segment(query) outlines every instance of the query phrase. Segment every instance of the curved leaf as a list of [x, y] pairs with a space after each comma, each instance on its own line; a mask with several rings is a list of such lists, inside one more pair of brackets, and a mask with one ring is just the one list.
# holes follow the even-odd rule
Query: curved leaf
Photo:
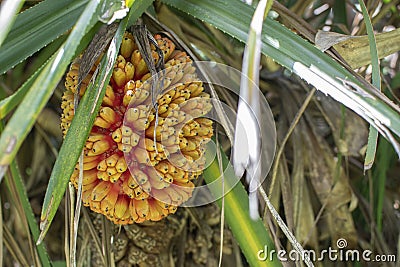
[[[209, 187], [214, 196], [219, 196], [223, 189], [222, 181], [224, 181], [224, 188], [234, 188], [224, 195], [225, 207], [225, 214], [226, 220], [231, 229], [234, 236], [238, 243], [250, 266], [279, 266], [281, 265], [275, 256], [271, 262], [269, 257], [268, 252], [274, 249], [274, 244], [269, 235], [263, 223], [260, 218], [256, 220], [251, 219], [250, 216], [248, 196], [242, 184], [237, 182], [238, 180], [235, 175], [233, 168], [223, 151], [221, 151], [222, 162], [224, 173], [221, 174], [219, 164], [216, 159], [209, 158], [212, 153], [206, 153], [207, 161], [212, 161], [210, 165], [204, 170], [203, 176], [208, 184], [213, 183], [214, 186]], [[216, 149], [209, 143], [206, 151], [213, 151]], [[221, 198], [217, 202], [221, 207]], [[221, 179], [220, 175], [224, 175], [224, 179]], [[265, 261], [262, 260], [265, 255]]]
[[6, 0], [1, 3], [0, 14], [0, 47], [7, 35], [15, 19], [15, 15], [18, 13], [24, 2], [24, 0]]
[[[375, 36], [373, 31], [373, 27], [365, 5], [363, 0], [358, 0], [361, 8], [365, 23], [369, 41], [370, 53], [371, 57], [372, 75], [372, 82], [375, 87], [380, 91], [381, 91], [380, 71], [379, 66], [379, 61]], [[370, 132], [369, 132], [367, 148], [364, 163], [364, 172], [372, 167], [375, 159], [376, 153], [376, 149], [378, 138], [378, 133], [376, 129], [370, 126]]]
[[54, 40], [73, 26], [89, 0], [46, 0], [18, 15], [14, 24], [4, 43], [0, 48], [0, 75], [6, 71], [33, 54]]
[[88, 30], [94, 25], [97, 20], [97, 15], [96, 11], [99, 4], [96, 0], [90, 1], [67, 40], [60, 48], [53, 59], [48, 62], [33, 84], [29, 91], [8, 123], [1, 136], [0, 141], [0, 181], [4, 175], [5, 171], [15, 156], [20, 146], [32, 127], [38, 115], [45, 105], [52, 94], [56, 86], [62, 77], [67, 67], [74, 55], [80, 41]]
[[152, 1], [141, 0], [143, 1], [135, 1], [129, 14], [130, 18], [126, 17], [121, 23], [113, 40], [109, 50], [111, 54], [107, 54], [101, 61], [100, 66], [99, 73], [95, 81], [87, 88], [72, 122], [60, 151], [52, 172], [46, 193], [42, 209], [41, 220], [41, 234], [38, 241], [39, 242], [43, 239], [55, 215], [62, 198], [63, 198], [66, 186], [71, 176], [77, 161], [81, 153], [84, 144], [90, 132], [104, 95], [106, 86], [111, 76], [113, 65], [117, 56], [116, 51], [118, 51], [124, 32], [129, 20], [136, 20], [142, 14]]
[[[27, 81], [22, 84], [20, 88], [11, 95], [5, 98], [0, 101], [0, 119], [2, 119], [18, 105], [23, 99], [38, 76], [46, 65], [50, 60], [54, 60], [55, 53], [62, 42], [63, 43], [65, 41], [67, 36], [61, 36], [44, 49], [42, 49], [40, 53], [32, 65], [34, 65], [30, 67], [36, 71], [27, 79]], [[93, 37], [97, 29], [96, 25], [82, 38], [76, 50], [75, 57], [85, 48]]]

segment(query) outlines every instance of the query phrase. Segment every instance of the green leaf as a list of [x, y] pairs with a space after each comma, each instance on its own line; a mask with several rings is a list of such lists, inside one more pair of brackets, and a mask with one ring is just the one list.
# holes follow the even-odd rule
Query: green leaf
[[73, 26], [89, 0], [46, 0], [18, 15], [14, 24], [9, 34], [0, 49], [0, 62], [2, 63], [0, 67], [0, 74], [1, 74], [13, 67], [54, 40]]
[[[203, 176], [208, 184], [213, 183], [213, 187], [209, 187], [213, 196], [219, 196], [223, 191], [222, 184], [222, 180], [224, 181], [224, 188], [234, 188], [224, 196], [225, 206], [224, 212], [227, 222], [250, 266], [282, 266], [275, 256], [271, 262], [269, 256], [269, 252], [274, 249], [274, 245], [263, 223], [260, 219], [254, 220], [250, 218], [249, 205], [248, 196], [242, 184], [237, 182], [238, 180], [235, 175], [233, 168], [223, 151], [221, 150], [224, 179], [221, 179], [221, 174], [219, 164], [216, 159], [209, 158], [214, 153], [206, 153], [207, 162], [212, 162], [204, 171]], [[207, 152], [216, 150], [208, 143]], [[221, 207], [221, 199], [216, 200]], [[265, 261], [259, 259], [258, 256], [261, 258], [266, 257]]]
[[[262, 38], [262, 52], [286, 68], [292, 71], [324, 93], [329, 95], [357, 113], [379, 130], [382, 135], [392, 143], [396, 151], [400, 156], [400, 147], [392, 134], [400, 136], [400, 108], [393, 103], [385, 96], [351, 70], [347, 69], [311, 44], [279, 23], [267, 17], [264, 23]], [[247, 41], [247, 34], [254, 8], [238, 0], [233, 1], [223, 0], [205, 0], [201, 1], [191, 0], [161, 0], [166, 4], [170, 5], [208, 23], [239, 40], [243, 42]]]
[[[42, 231], [38, 243], [43, 239], [54, 217], [65, 191], [68, 182], [72, 174], [77, 161], [92, 127], [94, 120], [98, 113], [99, 108], [105, 93], [105, 89], [111, 76], [112, 70], [117, 54], [105, 55], [101, 61], [100, 66], [99, 73], [95, 81], [86, 90], [86, 92], [82, 99], [60, 150], [59, 155], [55, 163], [50, 179], [46, 193], [42, 209], [41, 222], [41, 229]], [[132, 7], [129, 16], [135, 21], [153, 1], [137, 0]], [[129, 17], [126, 17], [121, 23], [115, 36], [116, 40], [114, 46], [109, 49], [118, 51]]]
[[[376, 212], [376, 220], [377, 226], [380, 231], [382, 230], [382, 222], [383, 204], [385, 196], [385, 191], [386, 173], [390, 161], [386, 158], [389, 153], [387, 153], [389, 149], [383, 139], [379, 141], [383, 145], [379, 152], [387, 156], [383, 156], [383, 161], [379, 163], [376, 170], [377, 176], [377, 180], [373, 182], [376, 184], [377, 199]], [[367, 10], [363, 0], [359, 0], [366, 27], [369, 42], [371, 59], [372, 73], [372, 84], [379, 90], [381, 90], [380, 68], [379, 63], [376, 41], [371, 21]], [[371, 168], [375, 160], [378, 141], [378, 131], [370, 125], [370, 132], [369, 132], [367, 148], [364, 164], [364, 171], [365, 171]]]
[[[62, 36], [45, 48], [41, 50], [40, 54], [37, 56], [31, 67], [35, 72], [29, 78], [16, 92], [11, 95], [0, 101], [0, 119], [3, 119], [10, 112], [21, 102], [36, 79], [46, 65], [50, 60], [54, 60], [54, 52], [59, 48], [60, 44], [64, 42], [67, 36]], [[88, 44], [94, 35], [97, 29], [96, 25], [83, 37], [75, 53], [74, 57], [78, 55]], [[52, 54], [52, 57], [48, 56]]]
[[91, 0], [87, 6], [78, 21], [74, 29], [69, 36], [67, 40], [60, 48], [53, 59], [48, 62], [32, 85], [25, 97], [12, 117], [6, 126], [0, 138], [0, 180], [1, 180], [8, 166], [14, 158], [23, 141], [31, 129], [38, 115], [45, 105], [52, 94], [56, 86], [62, 77], [68, 65], [72, 59], [81, 40], [87, 31], [94, 25], [97, 20], [97, 15], [96, 11], [99, 4], [97, 0]]
[[342, 28], [347, 28], [347, 4], [345, 0], [337, 0], [333, 2], [333, 5], [332, 10], [334, 14], [333, 19], [333, 31], [339, 32], [343, 32]]
[[[376, 41], [374, 33], [372, 24], [367, 10], [363, 0], [358, 0], [359, 4], [360, 4], [365, 23], [369, 42], [371, 59], [372, 71], [372, 83], [379, 91], [381, 90], [380, 73], [379, 62]], [[378, 131], [370, 125], [370, 132], [369, 132], [367, 148], [364, 163], [364, 171], [365, 171], [371, 168], [374, 162], [375, 158], [377, 145], [378, 135]]]
[[44, 66], [42, 66], [13, 94], [4, 99], [0, 101], [0, 119], [2, 119], [14, 108], [20, 103], [38, 76], [41, 71], [42, 71]]
[[18, 13], [24, 2], [24, 0], [4, 0], [1, 6], [0, 13], [0, 46], [1, 46], [9, 31], [15, 19], [15, 15]]
[[[16, 190], [18, 193], [19, 200], [24, 210], [24, 214], [25, 214], [28, 225], [34, 239], [35, 241], [39, 235], [39, 229], [31, 206], [28, 197], [24, 184], [24, 182], [18, 169], [17, 165], [14, 160], [10, 166], [11, 174]], [[41, 261], [42, 266], [51, 266], [49, 257], [45, 248], [44, 244], [37, 245], [37, 252], [39, 257]]]
[[385, 202], [387, 195], [385, 195], [386, 191], [386, 181], [387, 177], [390, 177], [390, 171], [393, 170], [394, 166], [396, 163], [396, 154], [390, 146], [390, 143], [386, 140], [380, 137], [377, 149], [376, 163], [372, 171], [372, 183], [373, 197], [370, 201], [374, 201], [374, 213], [376, 217], [376, 223], [378, 231], [382, 231], [384, 224], [384, 213], [383, 211]]

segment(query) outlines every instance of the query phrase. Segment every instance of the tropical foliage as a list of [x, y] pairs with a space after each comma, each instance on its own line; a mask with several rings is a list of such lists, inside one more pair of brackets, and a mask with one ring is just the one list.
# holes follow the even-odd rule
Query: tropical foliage
[[[253, 1], [252, 5], [241, 1], [212, 0], [146, 0], [73, 0], [15, 1], [1, 1], [0, 20], [0, 207], [2, 218], [0, 228], [0, 265], [43, 266], [217, 266], [222, 258], [222, 266], [295, 266], [294, 262], [280, 261], [277, 256], [266, 257], [268, 250], [294, 251], [310, 250], [319, 255], [329, 248], [344, 252], [358, 250], [361, 260], [333, 259], [326, 256], [320, 260], [311, 259], [317, 266], [362, 266], [375, 263], [361, 257], [362, 251], [372, 251], [368, 258], [386, 258], [385, 266], [395, 266], [394, 258], [400, 256], [399, 243], [400, 178], [399, 174], [400, 138], [400, 81], [398, 53], [400, 49], [399, 1]], [[232, 188], [223, 199], [199, 207], [165, 208], [171, 214], [156, 221], [119, 226], [85, 207], [79, 208], [82, 202], [69, 181], [72, 175], [76, 187], [79, 183], [79, 172], [74, 169], [94, 125], [98, 127], [102, 100], [111, 95], [106, 85], [120, 82], [113, 68], [120, 63], [120, 46], [135, 37], [127, 34], [140, 18], [153, 34], [161, 31], [194, 60], [217, 62], [241, 70], [259, 82], [260, 96], [269, 103], [274, 126], [265, 112], [258, 117], [263, 132], [261, 142], [271, 144], [273, 153], [260, 164], [270, 170], [258, 194], [261, 219], [250, 219], [246, 179], [239, 180], [229, 160], [234, 150], [230, 129], [226, 127], [233, 119], [217, 108], [218, 123], [214, 123], [214, 140], [205, 148], [208, 166], [196, 181], [197, 185], [213, 184], [212, 193], [218, 195], [227, 188]], [[98, 51], [89, 67], [91, 77], [87, 79], [76, 113], [65, 122], [65, 80], [72, 79], [68, 71], [88, 46]], [[205, 88], [204, 97], [215, 99], [217, 94], [222, 104], [237, 110], [239, 94], [217, 85]], [[213, 73], [226, 84], [240, 87], [240, 81], [224, 73]], [[260, 35], [256, 34], [255, 20], [259, 22]], [[108, 40], [103, 45], [93, 46], [100, 43], [96, 38]], [[157, 137], [148, 131], [148, 141]], [[64, 138], [60, 126], [62, 113], [63, 122]], [[210, 139], [210, 130], [202, 137]], [[211, 125], [202, 120], [205, 129]], [[186, 157], [195, 152], [184, 152]], [[76, 108], [71, 100], [69, 107]], [[142, 222], [140, 215], [135, 221]]]

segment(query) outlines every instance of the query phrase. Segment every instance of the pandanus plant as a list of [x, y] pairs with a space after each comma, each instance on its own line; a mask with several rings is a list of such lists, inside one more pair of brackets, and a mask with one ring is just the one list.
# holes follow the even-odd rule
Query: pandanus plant
[[[367, 171], [374, 163], [378, 133], [389, 142], [380, 141], [380, 148], [391, 152], [377, 151], [378, 158], [399, 155], [400, 115], [395, 94], [391, 95], [392, 101], [377, 89], [380, 85], [378, 59], [398, 50], [395, 46], [377, 53], [392, 38], [398, 38], [398, 31], [375, 39], [363, 1], [358, 2], [364, 16], [369, 41], [357, 39], [371, 45], [361, 52], [372, 56], [362, 63], [345, 49], [355, 47], [346, 42], [328, 45], [324, 53], [312, 43], [321, 44], [310, 25], [278, 3], [264, 0], [253, 6], [240, 1], [181, 1], [171, 0], [153, 1], [72, 0], [64, 1], [46, 0], [20, 13], [25, 1], [3, 1], [0, 22], [0, 50], [1, 96], [0, 179], [4, 179], [23, 226], [28, 233], [29, 257], [23, 254], [5, 225], [6, 246], [22, 265], [52, 265], [51, 261], [42, 243], [53, 221], [59, 220], [56, 214], [66, 191], [67, 265], [74, 265], [88, 254], [82, 252], [87, 244], [94, 257], [88, 262], [105, 265], [120, 264], [168, 264], [173, 261], [180, 263], [191, 255], [195, 264], [211, 264], [213, 257], [232, 260], [226, 251], [235, 247], [227, 231], [224, 236], [224, 219], [250, 266], [280, 265], [278, 257], [264, 257], [269, 249], [280, 248], [284, 233], [289, 241], [285, 247], [303, 253], [301, 243], [318, 251], [327, 244], [319, 241], [317, 233], [329, 229], [321, 238], [334, 245], [340, 237], [345, 238], [349, 247], [358, 247], [355, 223], [353, 211], [358, 197], [363, 213], [366, 209], [364, 193], [356, 191], [342, 165], [344, 157], [354, 156], [350, 142], [346, 142], [345, 116], [360, 126], [358, 132], [364, 133], [365, 124], [345, 108], [351, 109], [371, 125], [364, 167]], [[33, 182], [26, 182], [17, 166], [16, 160], [24, 154], [24, 141], [29, 144], [29, 134], [33, 126], [49, 128], [50, 120], [43, 120], [46, 108], [53, 105], [51, 98], [54, 93], [61, 107], [61, 132], [53, 131], [63, 138], [61, 149], [52, 149], [56, 159], [49, 180], [44, 183], [46, 190], [38, 222], [28, 198]], [[265, 81], [272, 81], [274, 76], [259, 70], [260, 63], [266, 70], [275, 64], [260, 58], [262, 54], [275, 61], [313, 86], [302, 104], [298, 93], [284, 91], [289, 81], [308, 86], [281, 71], [276, 82], [282, 90], [266, 89]], [[266, 175], [257, 173], [257, 162], [268, 171], [274, 155], [269, 155], [268, 163], [258, 153], [263, 150], [262, 142], [267, 142], [275, 151], [275, 128], [267, 136], [263, 124], [270, 119], [260, 106], [261, 98], [270, 100], [275, 108], [271, 117], [278, 121], [278, 148], [268, 183], [260, 184]], [[314, 104], [333, 130], [333, 140], [328, 140], [312, 123], [306, 110], [316, 89], [341, 103], [341, 119], [335, 120], [333, 114], [339, 114], [321, 95]], [[222, 213], [211, 220], [202, 208], [177, 208], [193, 197], [201, 197], [194, 189], [205, 184], [209, 185], [221, 209]], [[370, 212], [376, 214], [374, 233], [378, 235], [383, 223], [385, 173], [390, 166], [387, 160], [380, 163], [371, 175], [380, 179], [377, 187], [376, 206]], [[224, 73], [207, 73], [196, 61], [213, 59], [242, 69], [242, 82]], [[255, 137], [248, 142], [238, 138], [238, 123], [224, 111], [223, 104], [238, 110], [237, 118], [250, 118], [244, 124], [244, 133]], [[222, 85], [233, 83], [240, 87], [236, 96], [217, 86], [204, 82], [213, 76], [228, 77]], [[372, 63], [372, 85], [353, 69]], [[171, 253], [169, 247], [178, 239], [186, 240], [180, 253]], [[299, 149], [286, 157], [284, 149], [288, 143]], [[277, 112], [276, 97], [285, 103], [281, 112]], [[12, 78], [22, 79], [22, 84], [7, 86]], [[285, 220], [277, 212], [281, 196]], [[48, 145], [62, 141], [45, 137]], [[207, 235], [207, 231], [222, 234], [218, 238]], [[320, 229], [316, 227], [324, 211], [325, 215]], [[386, 247], [381, 237], [378, 252]], [[240, 176], [246, 171], [247, 180], [240, 182]], [[305, 264], [312, 266], [311, 259], [304, 257]], [[85, 223], [78, 223], [82, 212]], [[93, 212], [80, 208], [81, 203]], [[196, 238], [194, 228], [203, 239]], [[265, 88], [258, 94], [258, 85]], [[154, 254], [155, 246], [162, 252]], [[226, 155], [232, 158], [233, 168]], [[195, 253], [201, 246], [203, 253]], [[299, 120], [303, 114], [307, 121]], [[164, 240], [166, 247], [159, 246]]]

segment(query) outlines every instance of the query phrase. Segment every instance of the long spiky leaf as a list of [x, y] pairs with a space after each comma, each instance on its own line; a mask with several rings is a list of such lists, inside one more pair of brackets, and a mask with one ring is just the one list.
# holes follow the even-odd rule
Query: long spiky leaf
[[2, 62], [0, 69], [0, 74], [3, 73], [50, 43], [73, 26], [89, 0], [65, 0], [61, 1], [55, 0], [46, 0], [19, 14], [18, 15], [14, 24], [4, 43], [0, 48], [0, 62]]
[[[207, 183], [212, 183], [216, 186], [211, 187], [210, 189], [215, 196], [219, 196], [222, 189], [222, 181], [224, 181], [224, 188], [232, 188], [232, 184], [237, 184], [224, 196], [225, 206], [225, 218], [241, 248], [248, 262], [252, 266], [279, 266], [281, 265], [276, 258], [272, 259], [266, 256], [264, 262], [257, 257], [257, 252], [266, 248], [269, 250], [274, 248], [273, 243], [268, 234], [262, 222], [259, 218], [255, 221], [250, 218], [248, 204], [248, 196], [242, 184], [237, 182], [233, 168], [223, 151], [221, 152], [224, 173], [220, 173], [219, 164], [215, 158], [204, 172], [204, 177]], [[209, 146], [206, 151], [212, 151], [216, 149]], [[206, 153], [206, 157], [211, 161], [210, 156], [212, 153]], [[221, 204], [221, 198], [217, 201], [220, 206]], [[220, 175], [223, 175], [225, 179], [221, 179]]]
[[[15, 194], [19, 197], [19, 201], [23, 207], [24, 213], [24, 217], [26, 218], [29, 228], [34, 240], [36, 240], [39, 236], [39, 229], [31, 206], [28, 197], [21, 175], [17, 167], [17, 165], [14, 160], [10, 165], [11, 175], [17, 194]], [[40, 262], [43, 266], [51, 266], [49, 257], [43, 244], [36, 246]]]
[[[380, 72], [379, 65], [379, 61], [376, 42], [375, 36], [373, 31], [373, 27], [367, 10], [363, 0], [358, 0], [360, 5], [364, 19], [369, 41], [371, 59], [372, 71], [372, 84], [381, 92]], [[378, 137], [378, 131], [370, 125], [370, 132], [369, 132], [367, 148], [364, 164], [364, 171], [365, 171], [371, 168], [374, 162], [376, 153], [376, 149]]]
[[[110, 66], [112, 67], [116, 58], [116, 53], [105, 56], [100, 63], [101, 67], [98, 75], [94, 83], [90, 85], [82, 99], [64, 141], [53, 169], [44, 201], [41, 218], [41, 235], [38, 241], [41, 241], [46, 233], [54, 217], [65, 191], [67, 183], [70, 178], [83, 147], [84, 143], [88, 136], [99, 108], [105, 92], [105, 88], [111, 75]], [[136, 20], [152, 2], [143, 0], [135, 2], [131, 9], [130, 18]], [[113, 51], [119, 49], [124, 31], [128, 22], [128, 17], [121, 22], [116, 34], [116, 40], [111, 43]]]
[[15, 15], [18, 13], [24, 2], [24, 0], [6, 0], [1, 3], [0, 12], [0, 46], [1, 46], [9, 31], [15, 19]]
[[16, 111], [6, 126], [0, 138], [0, 180], [1, 180], [9, 164], [11, 163], [23, 141], [31, 129], [38, 115], [45, 105], [52, 94], [57, 84], [60, 80], [73, 56], [80, 41], [85, 34], [97, 21], [93, 18], [97, 15], [96, 10], [99, 3], [93, 0], [87, 6], [85, 10], [82, 14], [76, 26], [65, 43], [58, 51], [55, 57], [48, 63], [35, 81]]

